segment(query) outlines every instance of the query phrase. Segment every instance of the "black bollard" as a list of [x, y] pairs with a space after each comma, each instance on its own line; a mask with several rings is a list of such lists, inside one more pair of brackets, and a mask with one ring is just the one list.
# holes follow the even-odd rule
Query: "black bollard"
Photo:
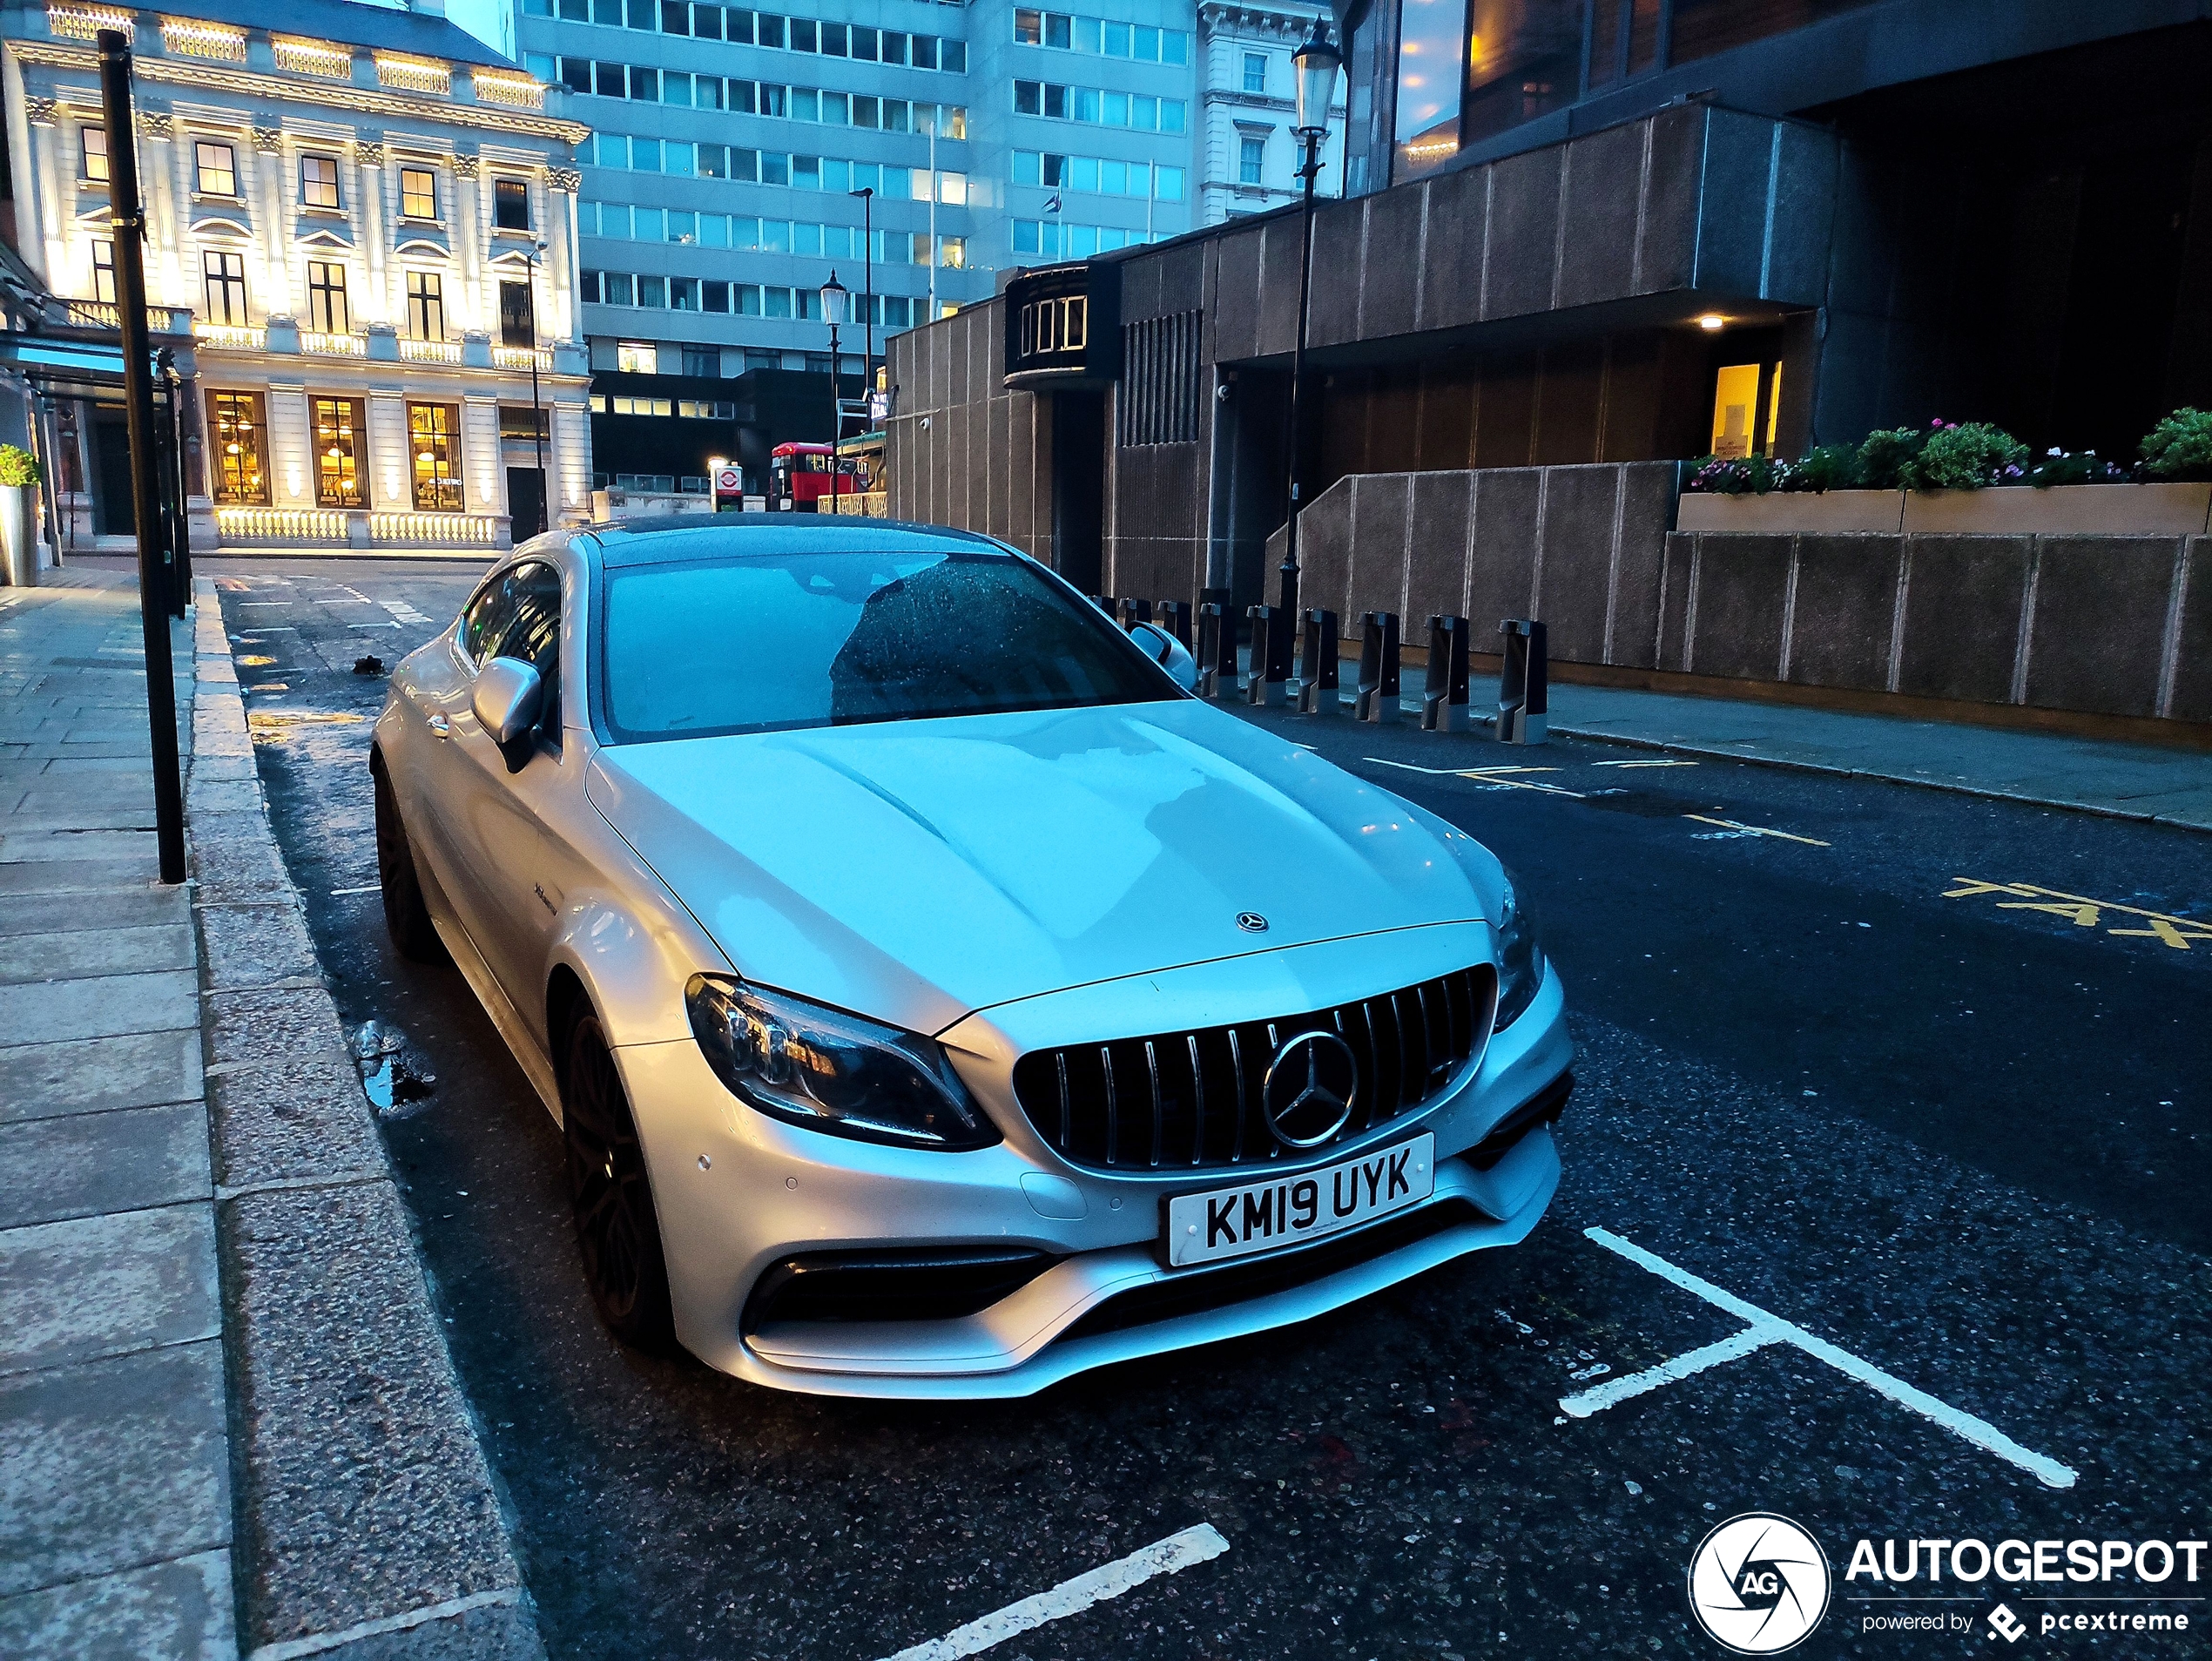
[[1362, 614], [1363, 641], [1355, 706], [1356, 719], [1368, 722], [1394, 724], [1399, 719], [1401, 695], [1399, 620], [1396, 613], [1369, 611]]
[[1429, 619], [1429, 648], [1422, 716], [1422, 730], [1441, 733], [1465, 730], [1468, 699], [1468, 622], [1464, 617], [1433, 615]]
[[1151, 622], [1151, 604], [1146, 599], [1123, 598], [1118, 601], [1118, 620], [1121, 627], [1126, 631], [1139, 624]]
[[1507, 618], [1499, 625], [1504, 643], [1499, 696], [1497, 734], [1500, 742], [1536, 744], [1546, 742], [1548, 725], [1548, 654], [1546, 625], [1541, 621]]
[[1245, 613], [1251, 624], [1250, 652], [1243, 692], [1246, 702], [1257, 706], [1278, 706], [1285, 701], [1289, 676], [1289, 614], [1278, 606], [1254, 604]]
[[1340, 713], [1340, 682], [1338, 618], [1333, 611], [1316, 608], [1305, 612], [1297, 706], [1303, 713], [1333, 715]]
[[1188, 601], [1171, 600], [1161, 602], [1154, 608], [1155, 621], [1187, 650], [1194, 649], [1191, 626], [1192, 607]]
[[1198, 696], [1209, 699], [1218, 699], [1235, 690], [1238, 679], [1236, 630], [1227, 604], [1207, 601], [1197, 609], [1198, 641], [1195, 654], [1199, 666]]

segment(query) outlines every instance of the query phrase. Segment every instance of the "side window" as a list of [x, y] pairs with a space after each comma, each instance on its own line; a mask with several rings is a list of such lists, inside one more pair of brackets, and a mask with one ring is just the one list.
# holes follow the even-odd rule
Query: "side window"
[[514, 620], [514, 595], [506, 573], [481, 588], [463, 611], [458, 638], [460, 649], [471, 665], [480, 667], [494, 650]]
[[561, 587], [558, 570], [544, 563], [529, 562], [512, 569], [502, 580], [502, 588], [512, 602], [512, 617], [497, 645], [496, 654], [524, 660], [538, 670], [545, 688], [540, 731], [556, 742], [561, 730], [559, 702], [559, 640], [561, 620]]

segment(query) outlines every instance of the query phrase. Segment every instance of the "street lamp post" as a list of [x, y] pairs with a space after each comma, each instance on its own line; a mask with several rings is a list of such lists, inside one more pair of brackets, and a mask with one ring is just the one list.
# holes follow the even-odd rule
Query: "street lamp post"
[[864, 200], [864, 290], [863, 319], [865, 335], [864, 355], [864, 392], [873, 388], [874, 378], [873, 336], [876, 316], [873, 283], [872, 201], [875, 192], [873, 186], [866, 186], [850, 192]]
[[841, 399], [838, 381], [839, 329], [846, 321], [849, 291], [838, 281], [834, 270], [819, 292], [823, 317], [828, 324], [831, 336], [830, 374], [833, 410], [833, 421], [830, 449], [831, 491], [831, 514], [836, 514], [839, 491], [839, 442], [841, 431]]
[[1343, 59], [1331, 40], [1325, 18], [1317, 16], [1311, 36], [1293, 56], [1296, 93], [1296, 138], [1304, 148], [1297, 175], [1302, 181], [1302, 230], [1300, 280], [1288, 416], [1288, 509], [1285, 557], [1279, 569], [1280, 604], [1286, 627], [1297, 613], [1299, 568], [1298, 559], [1298, 519], [1302, 503], [1302, 391], [1308, 329], [1314, 218], [1314, 183], [1322, 165], [1320, 154]]

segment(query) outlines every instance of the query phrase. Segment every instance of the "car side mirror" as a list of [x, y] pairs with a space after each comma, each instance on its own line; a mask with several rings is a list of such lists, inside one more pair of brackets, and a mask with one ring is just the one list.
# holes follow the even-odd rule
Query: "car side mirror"
[[471, 699], [471, 709], [482, 731], [503, 749], [529, 733], [538, 722], [543, 706], [543, 687], [538, 671], [525, 660], [498, 656], [487, 662], [477, 676]]
[[1195, 691], [1199, 679], [1194, 655], [1169, 632], [1149, 623], [1137, 623], [1129, 631], [1130, 638], [1169, 673], [1184, 691]]

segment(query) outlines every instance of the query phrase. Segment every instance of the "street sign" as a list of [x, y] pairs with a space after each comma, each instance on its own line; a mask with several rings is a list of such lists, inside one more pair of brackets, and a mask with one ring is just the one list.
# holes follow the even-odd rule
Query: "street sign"
[[717, 496], [740, 496], [743, 492], [742, 475], [739, 469], [733, 467], [724, 467], [717, 470], [714, 476], [714, 490]]

